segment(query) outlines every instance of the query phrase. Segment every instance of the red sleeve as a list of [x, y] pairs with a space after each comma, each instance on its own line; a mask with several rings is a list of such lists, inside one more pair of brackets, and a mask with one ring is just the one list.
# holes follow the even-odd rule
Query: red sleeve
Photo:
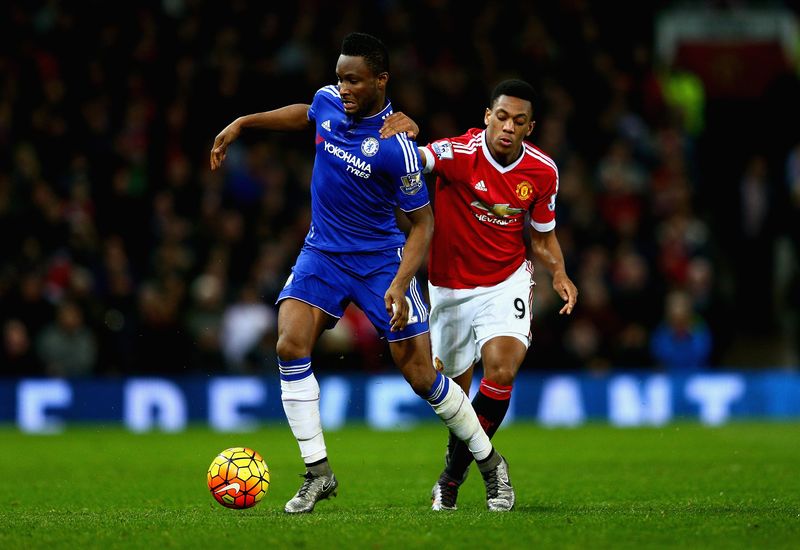
[[445, 179], [450, 179], [455, 168], [455, 164], [453, 156], [452, 141], [448, 137], [431, 143], [426, 146], [429, 162], [433, 162], [431, 170], [434, 174]]
[[542, 187], [535, 202], [532, 203], [530, 211], [531, 215], [531, 223], [536, 230], [542, 232], [546, 232], [552, 230], [555, 226], [555, 206], [558, 189], [558, 174], [556, 170], [548, 171], [550, 176]]

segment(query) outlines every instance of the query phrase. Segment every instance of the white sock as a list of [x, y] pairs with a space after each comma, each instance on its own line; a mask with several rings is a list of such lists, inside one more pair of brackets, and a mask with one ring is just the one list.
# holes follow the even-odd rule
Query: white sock
[[489, 438], [481, 426], [470, 401], [460, 387], [451, 379], [437, 372], [437, 377], [427, 398], [436, 413], [453, 433], [466, 444], [476, 460], [480, 461], [488, 457], [492, 453], [493, 448]]
[[320, 391], [318, 383], [311, 369], [311, 361], [309, 357], [295, 360], [289, 361], [278, 360], [281, 383], [281, 399], [286, 416], [291, 429], [298, 443], [304, 463], [309, 464], [317, 462], [327, 457], [321, 422], [319, 401]]

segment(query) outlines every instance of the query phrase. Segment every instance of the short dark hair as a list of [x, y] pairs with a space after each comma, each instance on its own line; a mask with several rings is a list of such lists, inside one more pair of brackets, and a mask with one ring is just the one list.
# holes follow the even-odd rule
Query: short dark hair
[[377, 38], [371, 35], [364, 33], [354, 32], [347, 35], [343, 40], [341, 50], [341, 55], [363, 57], [368, 68], [376, 75], [385, 72], [389, 72], [389, 55], [386, 46]]
[[517, 98], [531, 102], [532, 112], [536, 106], [537, 95], [535, 89], [528, 82], [517, 79], [509, 79], [501, 82], [496, 86], [492, 92], [490, 99], [490, 107], [493, 107], [497, 98], [503, 95]]

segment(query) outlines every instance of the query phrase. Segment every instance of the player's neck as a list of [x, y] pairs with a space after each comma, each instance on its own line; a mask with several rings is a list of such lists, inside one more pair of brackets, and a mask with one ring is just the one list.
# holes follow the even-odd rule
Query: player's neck
[[385, 96], [378, 98], [372, 106], [364, 112], [357, 115], [353, 118], [360, 119], [369, 118], [374, 116], [380, 113], [385, 109], [388, 104], [388, 101]]
[[511, 153], [507, 155], [501, 155], [495, 150], [490, 146], [488, 148], [489, 152], [495, 161], [501, 166], [505, 167], [511, 164], [517, 160], [523, 153], [523, 148], [522, 144], [519, 149], [515, 153]]

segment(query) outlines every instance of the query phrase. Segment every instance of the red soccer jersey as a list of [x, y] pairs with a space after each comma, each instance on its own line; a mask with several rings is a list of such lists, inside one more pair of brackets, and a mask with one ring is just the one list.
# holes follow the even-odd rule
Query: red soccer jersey
[[523, 142], [524, 153], [513, 164], [503, 167], [493, 159], [486, 143], [483, 130], [472, 129], [462, 136], [436, 141], [426, 146], [427, 164], [437, 176], [434, 201], [435, 227], [430, 252], [428, 278], [433, 285], [459, 289], [495, 285], [509, 277], [522, 263], [526, 254], [523, 236], [526, 212], [530, 212], [531, 225], [541, 233], [555, 228], [555, 201], [558, 188], [558, 171], [554, 161], [531, 144]]

